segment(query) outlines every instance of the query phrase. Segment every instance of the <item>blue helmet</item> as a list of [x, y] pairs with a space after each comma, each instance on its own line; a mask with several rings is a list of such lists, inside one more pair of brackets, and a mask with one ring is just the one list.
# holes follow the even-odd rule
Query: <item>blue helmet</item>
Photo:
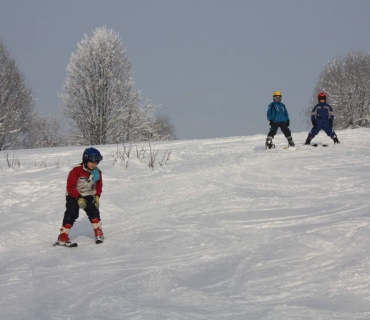
[[86, 165], [88, 161], [91, 161], [99, 163], [99, 162], [103, 160], [103, 158], [99, 151], [96, 149], [92, 147], [85, 149], [83, 155], [82, 160], [85, 165]]

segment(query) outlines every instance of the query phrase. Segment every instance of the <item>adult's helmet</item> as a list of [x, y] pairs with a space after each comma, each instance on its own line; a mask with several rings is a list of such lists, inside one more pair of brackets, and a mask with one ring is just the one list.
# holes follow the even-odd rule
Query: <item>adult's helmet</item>
[[103, 160], [103, 158], [99, 151], [96, 149], [92, 147], [91, 147], [84, 150], [82, 160], [85, 165], [86, 165], [88, 161], [91, 161], [99, 163], [99, 162]]
[[320, 101], [320, 99], [324, 99], [326, 102], [326, 93], [324, 92], [320, 92], [318, 95], [318, 101]]

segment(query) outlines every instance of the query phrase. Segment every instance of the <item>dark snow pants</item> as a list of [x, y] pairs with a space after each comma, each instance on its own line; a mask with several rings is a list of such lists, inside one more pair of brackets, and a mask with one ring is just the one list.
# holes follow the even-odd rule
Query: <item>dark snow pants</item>
[[[73, 225], [76, 220], [77, 220], [79, 216], [79, 212], [80, 208], [79, 207], [76, 199], [68, 195], [67, 197], [66, 195], [66, 210], [64, 214], [63, 223], [63, 225], [68, 224], [69, 224]], [[100, 214], [99, 210], [95, 205], [95, 200], [93, 196], [84, 196], [83, 198], [85, 199], [87, 203], [87, 207], [84, 209], [90, 221], [95, 218], [98, 218], [100, 221]]]
[[268, 137], [274, 138], [274, 137], [276, 134], [278, 129], [280, 128], [286, 138], [291, 138], [291, 132], [286, 122], [273, 122], [271, 126], [268, 135]]
[[316, 126], [312, 128], [309, 134], [309, 136], [311, 139], [315, 137], [320, 131], [320, 130], [324, 130], [327, 135], [332, 138], [336, 136], [336, 134], [329, 124], [329, 121], [324, 121], [326, 122], [317, 122]]

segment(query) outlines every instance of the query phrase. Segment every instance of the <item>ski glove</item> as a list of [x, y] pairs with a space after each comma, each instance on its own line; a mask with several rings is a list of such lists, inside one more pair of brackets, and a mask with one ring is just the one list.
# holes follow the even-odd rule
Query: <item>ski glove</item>
[[331, 119], [330, 118], [329, 123], [330, 128], [333, 128], [333, 119]]
[[288, 120], [287, 122], [287, 126], [288, 128], [290, 124], [290, 120]]
[[273, 126], [273, 121], [270, 120], [269, 123], [270, 126]]
[[314, 128], [316, 127], [317, 123], [316, 124], [316, 119], [311, 119], [312, 124]]
[[94, 199], [94, 203], [97, 209], [98, 208], [99, 210], [99, 200], [100, 200], [99, 196], [95, 196]]
[[83, 197], [79, 197], [78, 199], [77, 197], [77, 201], [79, 208], [84, 209], [87, 207], [87, 203], [85, 199]]

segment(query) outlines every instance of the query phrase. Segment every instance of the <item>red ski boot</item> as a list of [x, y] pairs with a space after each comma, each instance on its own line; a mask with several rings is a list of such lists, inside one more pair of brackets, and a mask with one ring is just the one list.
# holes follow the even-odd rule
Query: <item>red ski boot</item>
[[60, 229], [60, 234], [57, 241], [54, 245], [65, 246], [77, 246], [77, 244], [75, 243], [71, 243], [71, 242], [68, 235], [72, 226], [71, 224], [64, 224]]
[[103, 242], [104, 238], [103, 232], [101, 226], [102, 225], [99, 219], [97, 218], [95, 218], [91, 220], [91, 221], [95, 236], [95, 243], [98, 244]]

